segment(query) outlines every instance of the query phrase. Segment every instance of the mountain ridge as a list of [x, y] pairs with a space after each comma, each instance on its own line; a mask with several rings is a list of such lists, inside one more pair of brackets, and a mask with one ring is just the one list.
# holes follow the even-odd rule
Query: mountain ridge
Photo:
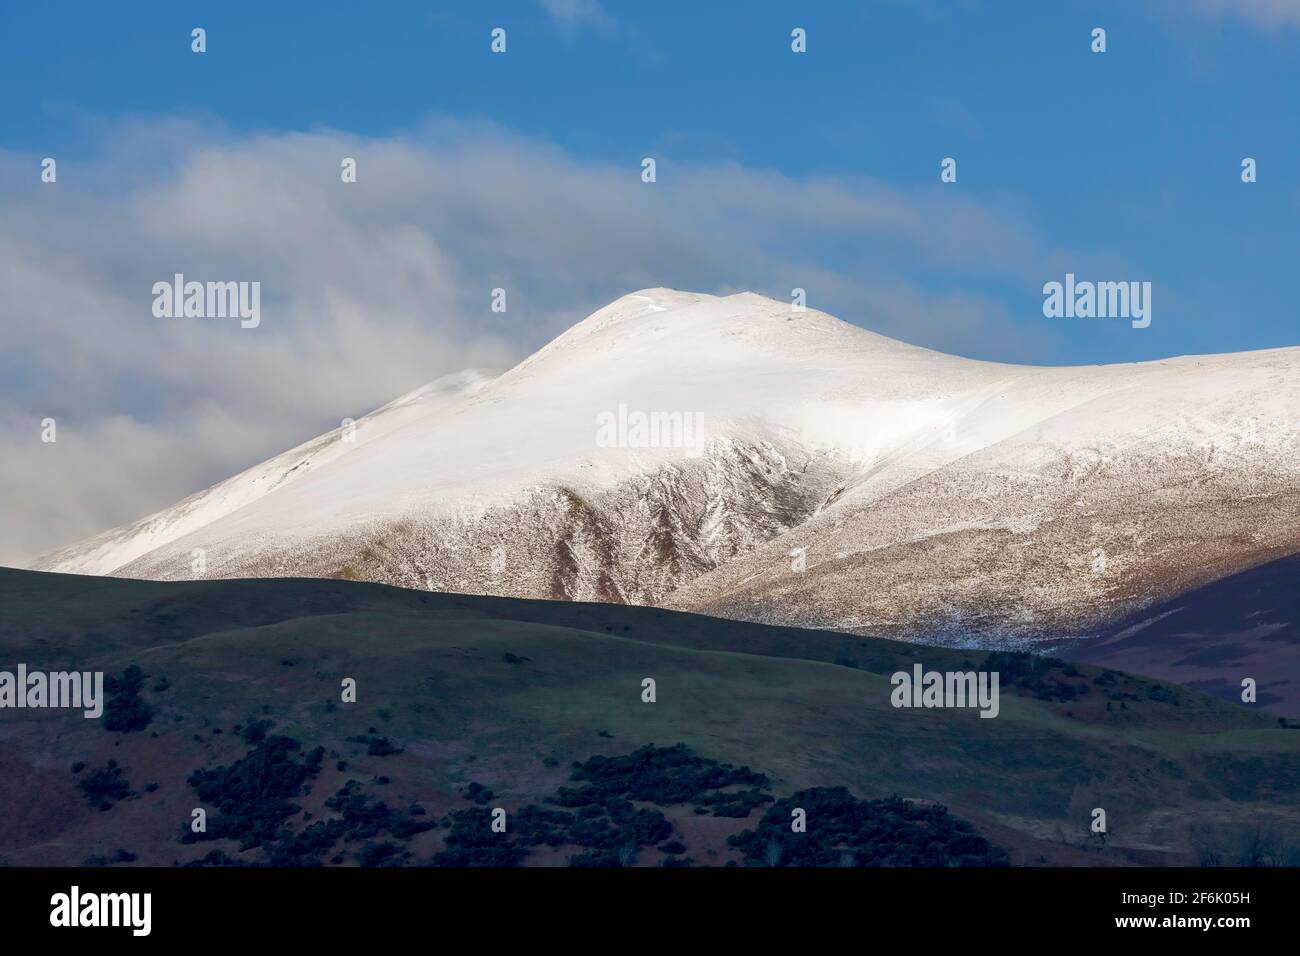
[[[941, 643], [1021, 646], [1087, 635], [1140, 608], [1300, 549], [1300, 437], [1290, 410], [1300, 406], [1300, 348], [1107, 366], [1039, 367], [973, 361], [900, 343], [819, 312], [749, 293], [724, 296], [646, 288], [611, 302], [499, 376], [455, 378], [399, 398], [357, 422], [355, 444], [344, 454], [338, 429], [138, 522], [48, 555], [35, 568], [163, 579], [191, 578], [196, 549], [213, 577], [293, 575], [356, 578], [431, 590], [652, 604], [771, 623], [827, 627]], [[594, 421], [615, 410], [701, 417], [700, 447], [599, 446]], [[200, 524], [192, 500], [219, 491], [227, 506]], [[293, 472], [268, 492], [270, 474]]]

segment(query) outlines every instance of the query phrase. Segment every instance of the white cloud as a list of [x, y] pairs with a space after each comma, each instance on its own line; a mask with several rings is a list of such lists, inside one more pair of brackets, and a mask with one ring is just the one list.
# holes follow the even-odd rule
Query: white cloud
[[1203, 12], [1214, 16], [1239, 19], [1251, 25], [1268, 30], [1275, 30], [1285, 27], [1300, 28], [1300, 0], [1194, 0], [1194, 5]]
[[570, 26], [586, 23], [597, 25], [608, 25], [613, 21], [598, 0], [539, 0], [541, 6], [549, 15], [562, 24]]
[[[867, 179], [793, 178], [734, 165], [687, 168], [662, 159], [658, 184], [641, 183], [639, 162], [626, 167], [584, 162], [547, 144], [486, 125], [434, 120], [407, 134], [373, 140], [330, 131], [246, 137], [193, 121], [100, 123], [89, 155], [61, 157], [57, 185], [38, 183], [39, 156], [0, 153], [0, 281], [0, 563], [23, 564], [44, 551], [145, 514], [449, 371], [509, 365], [606, 301], [637, 288], [660, 284], [717, 293], [749, 288], [783, 297], [796, 285], [808, 289], [809, 304], [920, 344], [977, 354], [1011, 326], [997, 300], [974, 293], [927, 292], [927, 273], [1033, 285], [1057, 270], [1029, 229], [989, 209], [928, 190], [904, 192]], [[256, 280], [262, 282], [262, 323], [256, 330], [240, 329], [237, 320], [153, 318], [151, 285], [178, 272], [199, 280]], [[347, 155], [358, 160], [358, 183], [340, 182], [340, 160]], [[40, 420], [57, 418], [59, 442], [40, 443]], [[492, 287], [507, 289], [509, 312], [489, 311]]]
[[1173, 26], [1187, 25], [1207, 21], [1211, 22], [1234, 21], [1264, 32], [1278, 33], [1291, 29], [1300, 29], [1300, 0], [1152, 0], [1156, 13]]

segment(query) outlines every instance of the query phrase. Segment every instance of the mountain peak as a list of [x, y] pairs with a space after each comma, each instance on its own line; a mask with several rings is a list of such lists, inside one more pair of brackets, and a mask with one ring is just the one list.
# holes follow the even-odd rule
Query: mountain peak
[[796, 309], [791, 303], [748, 290], [722, 295], [715, 295], [658, 287], [643, 289], [623, 295], [579, 321], [512, 370], [511, 375], [520, 374], [561, 354], [592, 350], [612, 359], [612, 352], [635, 354], [635, 361], [668, 361], [675, 366], [687, 359], [708, 361], [710, 355], [721, 360], [748, 362], [758, 355], [792, 358], [848, 351], [860, 353], [905, 352], [937, 355], [843, 321], [827, 313], [811, 308]]

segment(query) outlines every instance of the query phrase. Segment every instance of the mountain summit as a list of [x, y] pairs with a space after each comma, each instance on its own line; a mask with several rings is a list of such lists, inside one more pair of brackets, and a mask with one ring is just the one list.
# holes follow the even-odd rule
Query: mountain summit
[[748, 293], [720, 297], [652, 288], [624, 296], [579, 323], [499, 377], [466, 372], [439, 381], [140, 521], [47, 555], [38, 569], [147, 578], [306, 576], [356, 578], [417, 588], [540, 598], [657, 604], [750, 620], [837, 628], [942, 643], [1006, 645], [1090, 634], [1125, 614], [1300, 549], [1300, 349], [1182, 358], [1121, 366], [1029, 367], [966, 360], [899, 343], [821, 313]]

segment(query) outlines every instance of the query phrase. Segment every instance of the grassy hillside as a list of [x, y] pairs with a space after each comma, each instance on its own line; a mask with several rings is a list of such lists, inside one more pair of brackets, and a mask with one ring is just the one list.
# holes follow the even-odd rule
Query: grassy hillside
[[[480, 806], [471, 782], [492, 791], [491, 804], [514, 812], [571, 785], [572, 762], [681, 742], [702, 758], [747, 766], [767, 776], [774, 799], [810, 788], [845, 787], [860, 799], [901, 798], [943, 804], [1020, 864], [1300, 862], [1300, 725], [1183, 688], [1080, 665], [1049, 664], [814, 631], [753, 625], [646, 608], [510, 600], [417, 592], [359, 583], [297, 579], [160, 583], [0, 570], [0, 668], [103, 670], [120, 678], [134, 664], [147, 675], [135, 689], [118, 686], [149, 718], [143, 729], [111, 731], [106, 723], [61, 711], [0, 710], [0, 860], [11, 864], [103, 862], [116, 856], [159, 865], [198, 859], [218, 847], [232, 860], [263, 860], [259, 849], [240, 853], [238, 840], [181, 843], [195, 806], [209, 806], [188, 779], [196, 771], [237, 765], [266, 733], [298, 742], [300, 760], [320, 746], [320, 769], [294, 796], [296, 828], [338, 816], [328, 801], [349, 784], [396, 809], [417, 805], [433, 817]], [[889, 675], [917, 663], [936, 670], [996, 669], [1002, 674], [1001, 715], [982, 720], [974, 710], [892, 708]], [[697, 811], [690, 803], [662, 808], [687, 856], [714, 866], [743, 857], [726, 837], [759, 826], [762, 808], [741, 819]], [[446, 828], [433, 827], [396, 840], [406, 862], [426, 862], [446, 846]], [[527, 861], [564, 863], [573, 848], [542, 846]], [[1087, 831], [1093, 807], [1107, 810], [1105, 839]], [[339, 701], [344, 678], [357, 681], [357, 703]], [[657, 702], [642, 702], [642, 680], [656, 680]]]

